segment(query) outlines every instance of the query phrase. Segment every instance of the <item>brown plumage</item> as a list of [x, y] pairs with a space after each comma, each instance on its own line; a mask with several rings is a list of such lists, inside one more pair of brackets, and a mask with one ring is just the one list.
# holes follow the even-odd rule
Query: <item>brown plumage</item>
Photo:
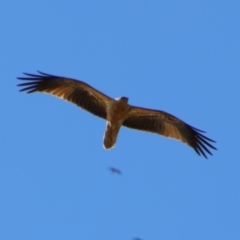
[[137, 107], [132, 106], [128, 104], [128, 98], [124, 97], [113, 99], [93, 88], [84, 82], [68, 78], [60, 77], [40, 72], [38, 75], [25, 73], [26, 77], [20, 77], [17, 79], [26, 81], [27, 82], [17, 85], [23, 87], [20, 91], [25, 91], [28, 93], [32, 93], [37, 91], [51, 94], [71, 102], [99, 117], [107, 120], [107, 126], [104, 138], [104, 147], [108, 149], [112, 148], [115, 144], [121, 126], [123, 126], [134, 129], [156, 133], [171, 138], [179, 140], [187, 144], [195, 150], [198, 155], [203, 155], [206, 159], [207, 157], [206, 153], [212, 155], [209, 149], [210, 148], [217, 150], [210, 142], [216, 142], [203, 135], [204, 132], [187, 124], [174, 116], [162, 111], [155, 110]]

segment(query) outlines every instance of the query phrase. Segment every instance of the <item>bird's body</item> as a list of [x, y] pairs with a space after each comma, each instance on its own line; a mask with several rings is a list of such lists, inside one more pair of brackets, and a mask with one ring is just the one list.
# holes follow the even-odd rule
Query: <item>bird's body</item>
[[26, 82], [17, 86], [24, 86], [24, 88], [19, 91], [26, 91], [30, 93], [38, 91], [48, 93], [71, 102], [99, 117], [104, 118], [107, 122], [106, 130], [104, 136], [103, 144], [106, 149], [114, 147], [121, 126], [154, 133], [179, 140], [187, 144], [195, 150], [197, 154], [202, 155], [207, 158], [206, 153], [211, 154], [210, 150], [207, 148], [217, 149], [209, 143], [214, 141], [203, 135], [204, 132], [191, 126], [179, 119], [168, 113], [161, 111], [132, 106], [128, 104], [128, 98], [124, 97], [113, 99], [90, 86], [84, 82], [68, 78], [60, 77], [39, 72], [39, 75], [25, 73], [26, 77], [17, 78]]
[[122, 98], [117, 98], [113, 100], [108, 104], [107, 109], [107, 117], [106, 130], [104, 136], [103, 144], [105, 148], [105, 149], [109, 149], [113, 147], [115, 145], [119, 130], [122, 125], [123, 122], [126, 118], [128, 114], [130, 107], [127, 102], [128, 102], [128, 98], [124, 97], [120, 97]]

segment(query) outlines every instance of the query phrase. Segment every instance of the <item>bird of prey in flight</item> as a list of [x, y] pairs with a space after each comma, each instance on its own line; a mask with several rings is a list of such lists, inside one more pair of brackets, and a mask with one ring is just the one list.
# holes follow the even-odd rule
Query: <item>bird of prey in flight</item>
[[217, 150], [212, 144], [214, 141], [204, 135], [205, 132], [189, 125], [183, 121], [172, 115], [163, 111], [155, 110], [128, 105], [128, 97], [112, 98], [95, 89], [89, 85], [82, 81], [75, 80], [70, 78], [55, 76], [41, 72], [37, 74], [24, 73], [25, 77], [18, 77], [19, 80], [24, 80], [25, 82], [18, 85], [18, 86], [23, 87], [20, 91], [26, 91], [27, 93], [40, 92], [48, 93], [73, 103], [95, 115], [106, 120], [106, 130], [104, 136], [103, 143], [105, 150], [114, 147], [121, 126], [154, 133], [167, 137], [179, 140], [193, 148], [198, 155], [203, 155], [206, 159], [208, 154], [212, 155], [209, 149], [213, 149]]
[[121, 175], [122, 174], [121, 170], [118, 169], [113, 167], [109, 167], [109, 169], [112, 173]]

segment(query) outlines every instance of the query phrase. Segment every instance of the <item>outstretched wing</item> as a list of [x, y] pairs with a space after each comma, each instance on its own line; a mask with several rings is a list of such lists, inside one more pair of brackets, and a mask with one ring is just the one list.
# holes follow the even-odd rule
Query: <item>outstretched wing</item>
[[131, 106], [128, 116], [123, 123], [123, 126], [131, 128], [150, 132], [155, 133], [162, 135], [166, 137], [173, 138], [181, 141], [187, 144], [191, 147], [196, 151], [198, 155], [202, 155], [207, 159], [206, 153], [212, 155], [209, 149], [210, 148], [217, 150], [215, 147], [210, 144], [210, 142], [216, 142], [203, 135], [204, 131], [202, 131], [187, 124], [174, 116], [162, 111], [148, 109]]
[[40, 72], [38, 75], [25, 73], [26, 77], [18, 77], [19, 80], [23, 80], [27, 82], [17, 85], [23, 88], [19, 91], [25, 91], [28, 93], [32, 93], [37, 91], [42, 92], [48, 93], [73, 103], [99, 117], [106, 119], [107, 113], [107, 105], [112, 99], [109, 97], [93, 88], [89, 85], [81, 81], [76, 80], [68, 78], [56, 76]]

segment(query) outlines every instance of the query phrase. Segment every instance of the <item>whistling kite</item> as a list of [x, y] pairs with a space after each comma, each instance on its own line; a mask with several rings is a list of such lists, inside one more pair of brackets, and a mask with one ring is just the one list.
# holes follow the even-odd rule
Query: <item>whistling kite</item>
[[17, 78], [27, 82], [17, 85], [25, 87], [19, 91], [27, 91], [27, 93], [37, 92], [36, 91], [48, 93], [64, 99], [73, 103], [97, 116], [107, 120], [107, 124], [103, 142], [105, 149], [109, 149], [115, 146], [118, 133], [121, 126], [154, 133], [179, 140], [187, 144], [195, 150], [198, 155], [202, 155], [207, 158], [206, 153], [213, 155], [208, 148], [217, 149], [209, 143], [211, 142], [215, 142], [202, 134], [205, 132], [191, 126], [177, 118], [165, 112], [161, 111], [132, 106], [128, 104], [128, 97], [122, 97], [113, 99], [93, 88], [89, 85], [83, 82], [68, 78], [60, 77], [39, 72], [39, 75], [24, 73], [27, 76]]

